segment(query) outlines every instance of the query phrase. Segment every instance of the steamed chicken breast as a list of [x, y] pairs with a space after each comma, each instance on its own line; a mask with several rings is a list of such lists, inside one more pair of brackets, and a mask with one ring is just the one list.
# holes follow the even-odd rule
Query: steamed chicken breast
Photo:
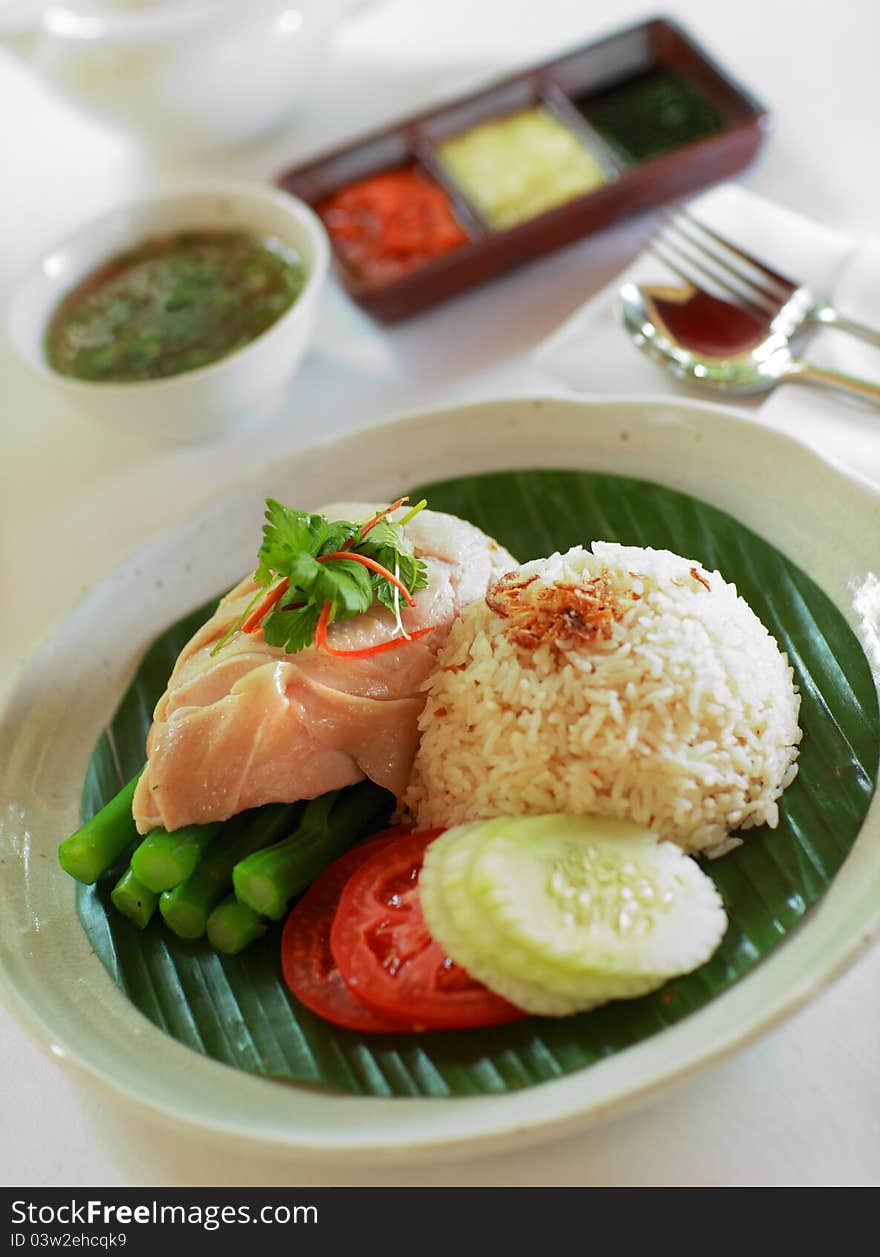
[[[414, 607], [401, 606], [401, 618], [407, 633], [431, 626], [429, 634], [368, 658], [336, 658], [313, 646], [293, 655], [265, 643], [261, 632], [235, 635], [215, 656], [210, 652], [239, 617], [257, 588], [251, 574], [231, 591], [183, 649], [156, 709], [147, 742], [147, 764], [134, 794], [133, 813], [139, 832], [225, 819], [243, 810], [266, 803], [302, 800], [369, 778], [399, 796], [405, 789], [418, 740], [418, 719], [425, 701], [421, 688], [460, 608], [484, 595], [489, 584], [517, 563], [509, 553], [474, 526], [451, 515], [424, 510], [406, 525], [406, 533], [428, 568], [428, 585], [416, 594]], [[367, 613], [331, 625], [328, 641], [338, 650], [355, 650], [389, 640], [395, 632], [394, 616], [376, 603]], [[335, 503], [320, 512], [331, 519], [363, 520], [382, 508], [367, 503]]]

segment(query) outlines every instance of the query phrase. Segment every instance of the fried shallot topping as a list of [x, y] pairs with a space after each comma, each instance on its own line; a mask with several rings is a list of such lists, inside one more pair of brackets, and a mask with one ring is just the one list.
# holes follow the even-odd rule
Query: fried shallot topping
[[689, 572], [692, 578], [702, 584], [705, 588], [711, 592], [711, 586], [709, 582], [695, 566], [689, 568]]
[[[577, 647], [610, 638], [612, 623], [621, 619], [625, 609], [613, 588], [607, 570], [580, 584], [567, 583], [541, 584], [534, 590], [528, 589], [538, 578], [535, 574], [524, 579], [510, 572], [489, 588], [485, 598], [486, 604], [493, 613], [510, 621], [504, 633], [513, 644], [525, 650], [534, 650], [546, 644], [558, 651], [566, 647]], [[630, 597], [637, 600], [639, 595], [632, 591]]]

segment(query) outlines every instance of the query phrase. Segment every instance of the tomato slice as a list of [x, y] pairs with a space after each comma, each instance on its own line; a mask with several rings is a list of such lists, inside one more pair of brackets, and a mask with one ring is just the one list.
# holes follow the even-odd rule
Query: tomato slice
[[346, 985], [333, 959], [329, 941], [331, 924], [343, 889], [352, 873], [404, 831], [398, 828], [387, 831], [366, 843], [350, 850], [331, 864], [315, 881], [289, 915], [282, 932], [281, 949], [282, 972], [286, 984], [294, 996], [313, 1012], [339, 1026], [355, 1030], [397, 1033], [416, 1030], [416, 1026], [380, 1014], [357, 999]]
[[494, 1025], [523, 1018], [527, 1015], [482, 985], [451, 960], [430, 935], [421, 910], [417, 886], [424, 850], [442, 830], [406, 834], [385, 844], [352, 873], [342, 893], [330, 933], [330, 949], [343, 979], [357, 998], [383, 1015], [413, 1021], [427, 1030], [454, 1029]]

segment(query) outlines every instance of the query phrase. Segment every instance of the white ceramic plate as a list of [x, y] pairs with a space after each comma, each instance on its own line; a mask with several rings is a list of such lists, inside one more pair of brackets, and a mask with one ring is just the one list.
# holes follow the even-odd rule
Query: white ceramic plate
[[75, 827], [81, 785], [92, 746], [129, 680], [142, 650], [168, 623], [239, 578], [252, 562], [265, 495], [313, 507], [337, 497], [390, 499], [413, 483], [476, 471], [544, 466], [603, 470], [658, 480], [731, 512], [797, 562], [830, 595], [857, 632], [880, 680], [880, 585], [877, 578], [880, 497], [796, 442], [745, 418], [697, 402], [642, 400], [614, 402], [518, 399], [450, 408], [391, 421], [306, 450], [262, 469], [210, 501], [192, 520], [157, 538], [98, 582], [47, 636], [28, 661], [0, 716], [0, 847], [6, 900], [0, 919], [0, 977], [10, 1009], [57, 1060], [107, 1086], [123, 1100], [174, 1121], [239, 1139], [331, 1157], [335, 1163], [444, 1157], [560, 1135], [635, 1103], [745, 1044], [815, 995], [879, 933], [880, 807], [876, 798], [852, 852], [830, 889], [800, 928], [732, 989], [680, 1023], [588, 1069], [510, 1095], [431, 1100], [377, 1099], [332, 1095], [248, 1075], [199, 1056], [155, 1028], [125, 998], [96, 959], [76, 918], [71, 884], [54, 859], [58, 841]]

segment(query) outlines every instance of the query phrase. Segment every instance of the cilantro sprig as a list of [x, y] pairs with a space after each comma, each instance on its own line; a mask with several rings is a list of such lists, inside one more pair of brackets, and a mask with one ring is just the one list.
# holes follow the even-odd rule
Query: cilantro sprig
[[[403, 637], [411, 640], [429, 630], [405, 634], [400, 619], [400, 597], [412, 604], [414, 593], [427, 585], [427, 567], [415, 554], [402, 526], [427, 504], [423, 500], [396, 523], [389, 515], [409, 499], [403, 497], [364, 522], [331, 521], [322, 515], [293, 510], [274, 499], [267, 499], [263, 537], [254, 578], [260, 588], [237, 621], [211, 653], [216, 653], [237, 631], [252, 632], [261, 627], [265, 642], [294, 654], [315, 643], [333, 655], [364, 656], [392, 647]], [[398, 634], [387, 642], [357, 651], [337, 651], [329, 646], [326, 629], [333, 621], [349, 619], [368, 610], [377, 601], [395, 614]]]

